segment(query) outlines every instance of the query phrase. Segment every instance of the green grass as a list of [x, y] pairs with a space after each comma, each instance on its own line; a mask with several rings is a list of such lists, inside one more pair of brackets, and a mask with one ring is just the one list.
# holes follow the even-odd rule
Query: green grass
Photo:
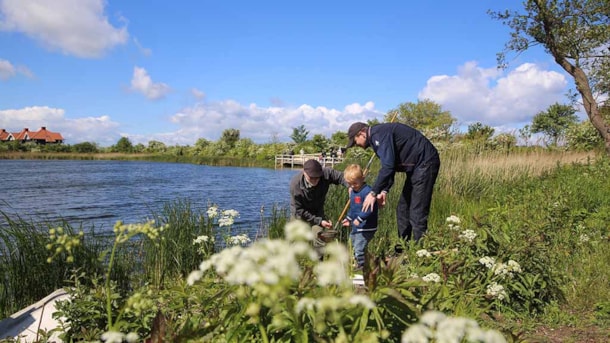
[[[603, 337], [610, 322], [610, 249], [610, 180], [610, 161], [606, 157], [583, 154], [550, 153], [482, 154], [473, 155], [454, 151], [442, 152], [442, 167], [436, 186], [430, 215], [428, 237], [423, 241], [427, 248], [440, 250], [450, 247], [451, 239], [447, 235], [445, 219], [451, 215], [462, 217], [464, 229], [474, 229], [483, 241], [482, 245], [473, 249], [470, 258], [475, 261], [482, 254], [517, 259], [529, 275], [515, 281], [513, 292], [519, 295], [511, 304], [482, 309], [480, 299], [471, 297], [468, 282], [459, 275], [478, 277], [473, 271], [477, 265], [460, 265], [461, 261], [450, 255], [443, 257], [443, 266], [455, 268], [455, 274], [447, 273], [458, 280], [451, 292], [432, 303], [481, 320], [516, 336], [516, 340], [534, 337], [536, 328], [566, 326], [584, 329], [594, 327]], [[7, 224], [0, 227], [0, 271], [6, 281], [0, 285], [0, 316], [5, 316], [43, 297], [58, 287], [66, 285], [75, 267], [90, 274], [99, 274], [104, 263], [96, 258], [108, 245], [107, 241], [86, 236], [73, 265], [56, 258], [50, 266], [46, 261], [49, 254], [45, 247], [49, 242], [47, 231], [58, 223], [31, 223], [4, 215]], [[123, 294], [144, 285], [170, 289], [180, 287], [180, 281], [206, 257], [215, 251], [213, 246], [203, 252], [193, 245], [193, 239], [200, 235], [214, 235], [214, 225], [205, 214], [194, 210], [188, 200], [177, 200], [167, 204], [161, 212], [153, 215], [158, 224], [168, 224], [168, 229], [157, 243], [143, 239], [126, 248], [113, 275]], [[397, 173], [394, 187], [389, 194], [388, 206], [381, 210], [379, 230], [369, 248], [373, 256], [384, 257], [390, 255], [398, 242], [394, 209], [405, 177]], [[286, 208], [273, 208], [271, 218], [261, 218], [257, 238], [280, 238], [289, 214]], [[328, 216], [336, 223], [348, 200], [346, 188], [333, 186], [327, 197], [326, 210]], [[177, 308], [192, 298], [168, 299], [168, 303]], [[368, 156], [364, 154], [345, 163], [367, 164]], [[349, 234], [346, 229], [342, 229], [338, 239], [346, 244]], [[376, 161], [369, 176], [369, 183], [373, 183], [378, 165]], [[74, 233], [79, 230], [61, 224], [67, 230]], [[411, 246], [410, 258], [414, 258], [414, 250], [419, 249]]]

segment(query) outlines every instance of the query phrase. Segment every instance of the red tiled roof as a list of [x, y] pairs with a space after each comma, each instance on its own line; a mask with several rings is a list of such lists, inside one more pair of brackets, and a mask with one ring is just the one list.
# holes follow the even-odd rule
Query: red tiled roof
[[51, 143], [59, 141], [63, 141], [63, 138], [60, 133], [58, 133], [52, 132], [46, 129], [46, 127], [42, 127], [39, 131], [33, 132], [31, 132], [30, 136], [29, 136], [31, 140], [43, 140], [48, 143]]
[[27, 141], [32, 140], [40, 142], [51, 143], [63, 142], [64, 139], [60, 133], [52, 132], [46, 129], [46, 127], [41, 127], [40, 131], [29, 131], [28, 127], [21, 130], [23, 131], [10, 133], [4, 129], [1, 129], [0, 134], [0, 141], [7, 141], [11, 139], [18, 141]]
[[12, 134], [11, 133], [6, 131], [5, 129], [1, 129], [0, 134], [0, 141], [8, 141], [12, 136]]
[[28, 128], [24, 128], [22, 131], [13, 133], [13, 136], [15, 140], [28, 140], [29, 138], [29, 134], [28, 136], [29, 130]]

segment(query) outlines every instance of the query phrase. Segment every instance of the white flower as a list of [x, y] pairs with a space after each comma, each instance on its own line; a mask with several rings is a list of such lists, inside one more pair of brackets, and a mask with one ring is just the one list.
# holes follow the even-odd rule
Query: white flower
[[300, 313], [304, 310], [309, 311], [314, 309], [316, 302], [316, 300], [311, 298], [300, 298], [295, 307], [296, 313]]
[[375, 304], [368, 296], [364, 295], [354, 295], [349, 298], [349, 303], [355, 305], [359, 305], [365, 308], [369, 309], [373, 309], [375, 306]]
[[584, 243], [588, 242], [590, 238], [589, 237], [587, 234], [581, 234], [579, 238], [579, 242], [582, 243]]
[[202, 235], [193, 240], [193, 245], [197, 245], [205, 243], [209, 241], [213, 242], [215, 238], [211, 237], [211, 238], [206, 235]]
[[414, 324], [409, 327], [403, 334], [401, 338], [401, 343], [428, 343], [433, 336], [432, 330], [424, 325], [418, 324]]
[[432, 256], [430, 252], [429, 251], [425, 249], [421, 249], [416, 252], [416, 255], [419, 257], [428, 257]]
[[428, 282], [432, 282], [437, 283], [441, 281], [441, 279], [439, 275], [435, 273], [431, 273], [426, 275], [422, 278], [423, 281]]
[[496, 298], [499, 300], [503, 300], [507, 298], [507, 294], [503, 286], [495, 282], [493, 282], [487, 286], [487, 295], [491, 296], [492, 298]]
[[220, 217], [218, 221], [218, 225], [221, 227], [226, 226], [230, 226], [234, 224], [234, 218], [232, 217]]
[[299, 220], [294, 220], [288, 223], [287, 223], [284, 229], [285, 233], [285, 237], [288, 241], [292, 242], [301, 241], [311, 241], [315, 238], [313, 232], [308, 224], [303, 221]]
[[192, 272], [191, 272], [187, 278], [187, 283], [190, 287], [191, 286], [197, 281], [201, 279], [203, 275], [203, 272], [200, 270], [196, 270]]
[[515, 273], [519, 273], [523, 271], [522, 270], [520, 266], [517, 262], [513, 260], [509, 260], [507, 264], [501, 262], [494, 265], [493, 270], [495, 275], [497, 275], [501, 277], [506, 277], [507, 275], [510, 279], [511, 278], [513, 277]]
[[225, 217], [229, 217], [234, 218], [239, 217], [239, 212], [235, 210], [231, 209], [227, 210], [223, 210], [222, 212], [222, 216]]
[[138, 342], [139, 338], [138, 334], [134, 332], [130, 332], [125, 336], [125, 340], [129, 343], [133, 343]]
[[495, 264], [495, 259], [492, 257], [486, 256], [479, 259], [479, 263], [480, 263], [489, 269], [493, 268]]
[[436, 327], [438, 323], [442, 322], [441, 321], [445, 320], [446, 316], [446, 315], [441, 312], [437, 311], [426, 311], [420, 318], [420, 322], [428, 326], [429, 327]]
[[243, 245], [247, 244], [251, 242], [250, 238], [245, 234], [239, 234], [241, 235], [232, 236], [227, 239], [227, 243], [230, 245]]
[[473, 230], [468, 229], [461, 232], [458, 237], [463, 240], [469, 243], [471, 243], [473, 242], [477, 235]]
[[106, 343], [122, 343], [122, 342], [124, 335], [120, 332], [113, 331], [110, 331], [106, 332], [101, 335], [101, 339]]
[[460, 218], [454, 215], [449, 216], [451, 217], [446, 218], [446, 222], [449, 224], [457, 225], [461, 224], [461, 222]]
[[212, 206], [207, 210], [207, 214], [210, 219], [212, 219], [218, 216], [218, 207], [216, 206]]

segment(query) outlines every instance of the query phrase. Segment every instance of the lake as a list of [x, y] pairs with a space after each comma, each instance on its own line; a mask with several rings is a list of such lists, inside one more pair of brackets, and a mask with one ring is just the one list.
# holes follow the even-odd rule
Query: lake
[[154, 213], [160, 213], [164, 205], [174, 200], [185, 199], [190, 201], [193, 208], [204, 212], [212, 204], [217, 204], [220, 210], [233, 209], [241, 213], [234, 225], [250, 232], [256, 232], [260, 225], [261, 209], [265, 217], [269, 216], [274, 205], [289, 209], [289, 181], [298, 170], [285, 169], [279, 170], [260, 168], [222, 167], [188, 164], [133, 161], [76, 161], [54, 160], [0, 160], [0, 211], [13, 216], [17, 215], [23, 219], [34, 222], [64, 220], [76, 227], [82, 223], [85, 229], [94, 224], [96, 231], [111, 231], [117, 219], [127, 223], [143, 222]]

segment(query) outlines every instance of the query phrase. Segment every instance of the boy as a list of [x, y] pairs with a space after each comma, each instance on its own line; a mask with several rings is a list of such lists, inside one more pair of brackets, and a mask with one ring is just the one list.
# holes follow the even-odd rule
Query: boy
[[370, 211], [363, 211], [363, 202], [365, 198], [371, 191], [371, 187], [365, 183], [363, 172], [361, 167], [356, 164], [351, 164], [344, 169], [344, 178], [350, 187], [350, 205], [348, 213], [342, 224], [345, 228], [351, 225], [352, 229], [350, 236], [353, 245], [356, 264], [356, 269], [361, 270], [365, 263], [365, 257], [367, 248], [377, 229], [378, 219], [378, 206], [376, 202]]

